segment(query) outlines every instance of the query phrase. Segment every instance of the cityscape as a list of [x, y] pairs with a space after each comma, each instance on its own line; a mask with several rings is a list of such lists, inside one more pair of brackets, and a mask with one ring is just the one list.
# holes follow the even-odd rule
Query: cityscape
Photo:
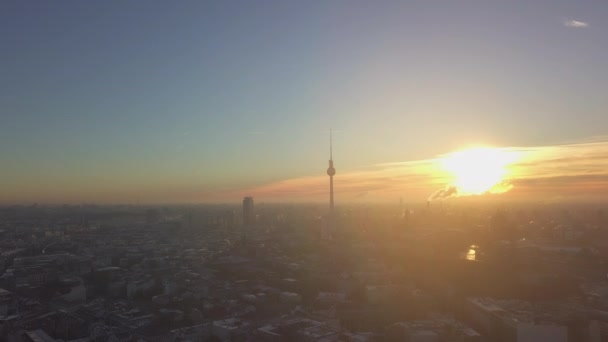
[[608, 121], [607, 108], [608, 4], [543, 0], [539, 4], [461, 1], [341, 1], [333, 2], [233, 1], [150, 1], [34, 2], [8, 1], [0, 15], [0, 40], [7, 51], [0, 59], [7, 66], [0, 101], [3, 117], [0, 138], [0, 342], [192, 342], [229, 341], [374, 342], [608, 342]]

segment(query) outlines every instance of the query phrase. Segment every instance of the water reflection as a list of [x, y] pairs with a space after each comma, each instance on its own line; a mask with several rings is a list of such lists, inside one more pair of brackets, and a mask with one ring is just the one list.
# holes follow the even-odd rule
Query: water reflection
[[467, 251], [460, 254], [461, 259], [464, 259], [470, 261], [477, 261], [477, 251], [479, 247], [478, 246], [473, 244], [469, 246]]
[[475, 249], [469, 249], [467, 253], [465, 258], [468, 260], [475, 261], [476, 252]]

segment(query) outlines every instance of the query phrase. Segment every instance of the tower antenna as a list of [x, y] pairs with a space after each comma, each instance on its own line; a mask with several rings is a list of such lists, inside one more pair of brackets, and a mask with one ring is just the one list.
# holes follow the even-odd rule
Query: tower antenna
[[332, 130], [330, 127], [330, 160], [333, 160], [332, 149], [333, 144], [332, 143]]

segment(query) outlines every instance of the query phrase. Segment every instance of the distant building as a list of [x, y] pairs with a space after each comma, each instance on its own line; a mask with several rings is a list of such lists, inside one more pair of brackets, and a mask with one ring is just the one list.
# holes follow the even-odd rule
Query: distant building
[[283, 319], [277, 322], [258, 328], [255, 332], [256, 341], [266, 341], [270, 342], [279, 341], [337, 341], [339, 332], [337, 328], [324, 323], [306, 318], [293, 318], [289, 319]]
[[229, 318], [223, 320], [213, 321], [211, 328], [211, 333], [221, 341], [226, 342], [237, 340], [245, 340], [245, 335], [246, 337], [251, 329], [250, 324], [237, 318]]
[[9, 316], [10, 314], [14, 314], [17, 309], [17, 296], [11, 292], [7, 290], [0, 288], [0, 316]]
[[151, 290], [155, 283], [152, 277], [148, 276], [142, 278], [132, 279], [128, 281], [126, 287], [126, 291], [127, 297], [131, 299], [138, 295], [143, 294]]
[[23, 341], [34, 342], [52, 342], [57, 341], [57, 340], [49, 336], [47, 333], [40, 329], [37, 329], [33, 331], [25, 331], [22, 339]]
[[60, 296], [61, 299], [70, 302], [82, 302], [86, 301], [86, 288], [83, 279], [79, 277], [73, 276], [66, 276], [59, 280], [64, 290]]
[[531, 304], [527, 302], [514, 300], [497, 300], [490, 298], [467, 298], [465, 305], [465, 314], [473, 325], [495, 340], [510, 341], [518, 342], [521, 341], [547, 341], [564, 342], [568, 341], [568, 327], [562, 324], [564, 319], [551, 311], [537, 313]]
[[[392, 324], [385, 329], [385, 338], [390, 341], [399, 340], [412, 342], [416, 341], [423, 342], [441, 342], [448, 341], [471, 342], [478, 342], [482, 341], [482, 337], [479, 333], [457, 321], [449, 318], [438, 318], [434, 319], [416, 320], [403, 321]], [[508, 341], [506, 340], [490, 340], [493, 341]]]
[[174, 341], [199, 341], [204, 340], [210, 337], [211, 333], [211, 323], [203, 324], [176, 329], [171, 331], [171, 335]]
[[253, 197], [244, 197], [243, 202], [243, 224], [246, 225], [251, 225], [255, 224], [255, 219], [254, 202]]

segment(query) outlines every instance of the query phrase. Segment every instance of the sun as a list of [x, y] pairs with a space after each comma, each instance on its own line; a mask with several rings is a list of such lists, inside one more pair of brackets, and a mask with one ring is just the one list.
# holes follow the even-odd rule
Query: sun
[[440, 160], [443, 167], [452, 177], [452, 184], [457, 190], [460, 195], [477, 195], [485, 193], [498, 193], [507, 191], [511, 188], [506, 182], [509, 173], [508, 166], [514, 162], [517, 158], [516, 152], [496, 148], [482, 147], [478, 147], [452, 153], [447, 155]]

